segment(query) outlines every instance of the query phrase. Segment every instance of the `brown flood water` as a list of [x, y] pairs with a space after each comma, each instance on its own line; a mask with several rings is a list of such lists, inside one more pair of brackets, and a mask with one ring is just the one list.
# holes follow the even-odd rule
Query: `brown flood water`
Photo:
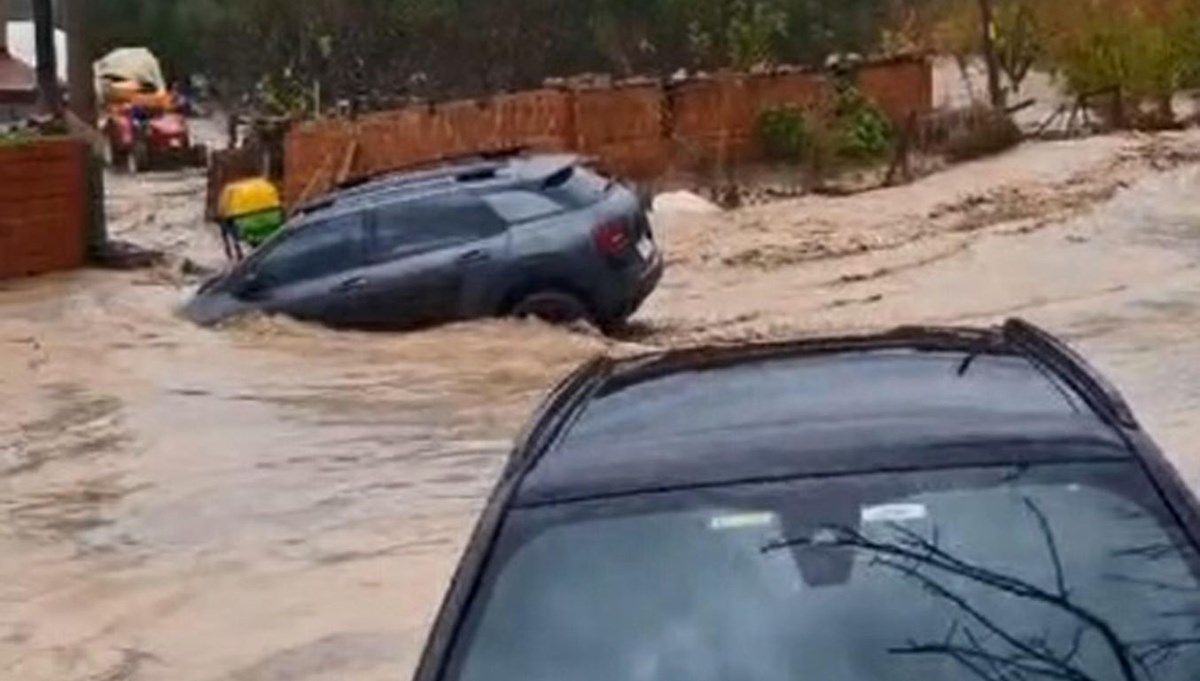
[[[138, 312], [169, 307], [172, 291], [134, 286], [94, 272], [4, 293], [0, 402], [11, 406], [0, 433], [0, 677], [7, 679], [90, 679], [94, 673], [118, 669], [118, 678], [251, 679], [395, 678], [412, 656], [465, 535], [520, 422], [549, 381], [597, 350], [598, 343], [540, 327], [498, 323], [401, 337], [341, 334], [261, 318], [215, 333]], [[39, 333], [48, 325], [57, 331], [52, 339]]]
[[[533, 324], [486, 322], [405, 335], [338, 333], [282, 320], [248, 319], [218, 331], [193, 328], [171, 314], [186, 293], [168, 271], [125, 274], [87, 272], [0, 285], [0, 679], [18, 681], [304, 681], [405, 679], [462, 545], [513, 437], [540, 396], [569, 369], [598, 352], [625, 352], [636, 347]], [[659, 231], [673, 258], [669, 278], [638, 320], [642, 347], [883, 327], [898, 323], [989, 323], [1010, 314], [1027, 315], [1074, 340], [1116, 379], [1192, 481], [1200, 483], [1200, 450], [1194, 416], [1200, 397], [1200, 203], [1200, 170], [1183, 158], [1166, 165], [1119, 160], [1146, 146], [1146, 139], [1100, 138], [1079, 143], [1033, 147], [902, 188], [843, 200], [809, 199], [722, 215], [659, 215]], [[212, 233], [199, 224], [196, 176], [165, 175], [137, 181], [114, 177], [110, 207], [118, 234], [211, 264], [220, 259]], [[1191, 154], [1198, 140], [1188, 136], [1165, 143]]]

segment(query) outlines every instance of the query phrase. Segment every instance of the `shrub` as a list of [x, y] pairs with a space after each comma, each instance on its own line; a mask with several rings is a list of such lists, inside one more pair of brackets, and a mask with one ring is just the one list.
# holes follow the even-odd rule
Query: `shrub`
[[891, 149], [894, 137], [894, 129], [887, 117], [856, 88], [847, 88], [839, 94], [837, 110], [837, 155], [843, 159], [853, 161], [868, 161], [877, 159], [883, 156]]
[[811, 114], [799, 108], [791, 106], [765, 108], [758, 117], [758, 134], [766, 156], [772, 160], [793, 163], [809, 161], [814, 142], [814, 120]]
[[809, 109], [792, 106], [771, 107], [761, 112], [758, 119], [758, 135], [766, 157], [770, 160], [809, 165], [819, 175], [822, 170], [836, 166], [838, 161], [861, 163], [876, 161], [891, 151], [896, 131], [887, 117], [854, 87], [845, 87], [832, 105]]

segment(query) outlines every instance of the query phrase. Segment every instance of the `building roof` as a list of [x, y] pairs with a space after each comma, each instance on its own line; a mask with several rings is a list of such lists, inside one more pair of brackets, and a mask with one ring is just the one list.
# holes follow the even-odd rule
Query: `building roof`
[[1123, 459], [1132, 455], [1115, 430], [1113, 414], [1097, 412], [1102, 385], [1082, 370], [1061, 375], [1049, 369], [1046, 360], [997, 334], [959, 335], [916, 334], [832, 343], [826, 348], [807, 345], [715, 350], [611, 365], [527, 472], [516, 497], [519, 506], [670, 489], [797, 477], [929, 468]]
[[[6, 26], [8, 51], [14, 57], [33, 67], [37, 66], [36, 35], [34, 21], [9, 21]], [[55, 29], [55, 39], [57, 70], [59, 81], [66, 82], [68, 78], [68, 47], [66, 33], [60, 29]]]
[[32, 104], [37, 102], [37, 87], [36, 74], [33, 68], [22, 60], [16, 58], [4, 51], [0, 50], [0, 104]]

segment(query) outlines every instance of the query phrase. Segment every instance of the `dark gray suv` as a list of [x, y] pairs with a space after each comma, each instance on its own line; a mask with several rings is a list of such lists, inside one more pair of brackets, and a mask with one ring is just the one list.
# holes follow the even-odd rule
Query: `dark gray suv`
[[1017, 320], [992, 329], [904, 329], [876, 336], [814, 339], [776, 345], [712, 348], [592, 362], [553, 394], [516, 448], [476, 528], [432, 630], [416, 681], [1196, 681], [1200, 667], [1200, 505], [1114, 388], [1074, 352], [1038, 328]]
[[338, 192], [301, 208], [284, 231], [227, 274], [206, 283], [184, 310], [186, 316], [199, 324], [212, 324], [246, 311], [259, 310], [337, 326], [409, 328], [474, 318], [509, 315], [536, 316], [556, 323], [585, 319], [605, 329], [617, 326], [637, 310], [662, 278], [663, 259], [650, 228], [644, 203], [635, 192], [588, 169], [577, 157], [544, 155], [459, 163], [430, 170], [385, 176]]

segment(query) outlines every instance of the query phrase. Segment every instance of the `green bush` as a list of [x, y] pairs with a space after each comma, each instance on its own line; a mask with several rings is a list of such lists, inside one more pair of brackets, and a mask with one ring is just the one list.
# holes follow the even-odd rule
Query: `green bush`
[[839, 157], [851, 161], [868, 161], [877, 159], [883, 156], [891, 149], [894, 137], [893, 127], [887, 117], [856, 88], [848, 88], [839, 94], [837, 110], [837, 152]]
[[768, 160], [807, 165], [819, 173], [824, 169], [836, 167], [839, 161], [855, 164], [876, 161], [888, 154], [892, 148], [895, 131], [889, 119], [869, 100], [854, 87], [847, 87], [841, 91], [832, 108], [820, 108], [808, 109], [795, 106], [778, 106], [763, 110], [758, 117], [758, 137]]
[[6, 130], [0, 127], [0, 147], [13, 147], [27, 144], [41, 138], [41, 135], [35, 130], [27, 128], [17, 128], [10, 130]]
[[758, 121], [758, 133], [766, 156], [772, 160], [794, 163], [807, 161], [813, 148], [814, 134], [813, 120], [810, 114], [796, 107], [788, 106], [766, 108], [760, 113]]

